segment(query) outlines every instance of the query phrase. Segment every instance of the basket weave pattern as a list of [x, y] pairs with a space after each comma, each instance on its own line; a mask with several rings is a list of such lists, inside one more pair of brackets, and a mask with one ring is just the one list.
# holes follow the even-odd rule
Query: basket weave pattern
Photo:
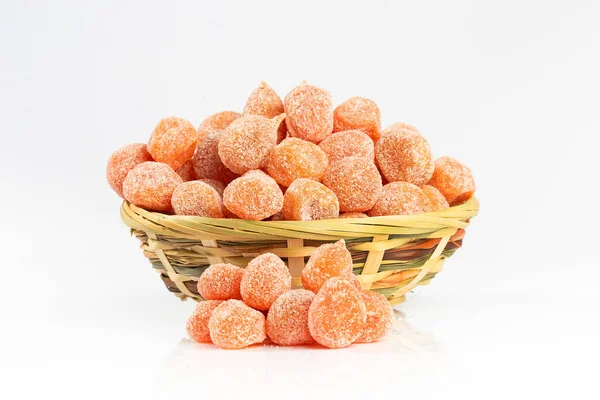
[[206, 268], [212, 264], [225, 262], [244, 267], [253, 258], [265, 252], [274, 253], [286, 261], [292, 275], [294, 287], [301, 287], [301, 272], [308, 258], [319, 245], [343, 239], [352, 255], [354, 271], [364, 288], [383, 293], [392, 305], [405, 301], [405, 295], [419, 285], [428, 284], [442, 268], [445, 259], [453, 254], [461, 246], [466, 226], [479, 210], [479, 203], [475, 197], [463, 204], [428, 214], [310, 221], [251, 221], [236, 219], [219, 219], [183, 216], [171, 216], [144, 210], [124, 201], [121, 208], [121, 218], [140, 241], [142, 250], [169, 290], [182, 299], [191, 298], [202, 300], [196, 289], [197, 280]]

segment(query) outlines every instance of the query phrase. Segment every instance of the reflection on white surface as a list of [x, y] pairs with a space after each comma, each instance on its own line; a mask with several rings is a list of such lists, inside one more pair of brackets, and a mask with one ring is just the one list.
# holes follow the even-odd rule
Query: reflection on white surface
[[[211, 344], [200, 344], [184, 338], [166, 359], [161, 367], [155, 393], [171, 394], [196, 389], [214, 391], [220, 388], [226, 392], [242, 388], [246, 390], [255, 386], [257, 390], [275, 390], [287, 387], [311, 391], [325, 386], [329, 392], [337, 387], [347, 392], [348, 385], [370, 385], [378, 382], [383, 383], [392, 378], [399, 383], [404, 378], [426, 375], [428, 371], [444, 364], [445, 353], [432, 334], [421, 332], [407, 321], [406, 314], [395, 310], [393, 331], [380, 341], [368, 344], [356, 344], [344, 349], [330, 350], [317, 345], [309, 346], [285, 347], [270, 345], [260, 345], [241, 350], [222, 350]], [[304, 382], [311, 382], [310, 387], [305, 387]]]

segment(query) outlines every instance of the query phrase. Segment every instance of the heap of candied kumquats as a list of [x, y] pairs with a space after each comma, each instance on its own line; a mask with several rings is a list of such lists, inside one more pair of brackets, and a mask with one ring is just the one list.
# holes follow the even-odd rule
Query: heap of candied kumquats
[[207, 300], [198, 303], [187, 323], [187, 332], [192, 339], [198, 342], [211, 342], [224, 349], [237, 349], [264, 342], [267, 337], [275, 344], [285, 346], [310, 344], [314, 342], [329, 348], [341, 348], [360, 342], [373, 342], [383, 337], [391, 330], [393, 311], [385, 297], [379, 293], [363, 290], [360, 283], [352, 271], [352, 258], [342, 239], [335, 243], [322, 245], [312, 254], [302, 273], [302, 283], [306, 289], [291, 290], [292, 278], [284, 262], [277, 256], [271, 253], [262, 254], [251, 261], [245, 269], [229, 264], [216, 264], [207, 268], [198, 281], [198, 291]]
[[369, 216], [404, 215], [432, 212], [465, 202], [476, 191], [471, 169], [450, 157], [433, 158], [429, 143], [416, 128], [405, 123], [396, 123], [381, 131], [380, 109], [373, 101], [360, 97], [352, 97], [334, 108], [331, 94], [327, 91], [304, 82], [286, 95], [283, 101], [271, 87], [263, 83], [251, 94], [242, 112], [226, 111], [209, 116], [196, 129], [189, 121], [176, 117], [167, 117], [157, 124], [147, 144], [132, 144], [115, 151], [108, 161], [107, 178], [110, 185], [120, 196], [138, 207], [163, 213], [218, 218], [238, 218], [252, 220], [293, 220], [304, 221], [338, 218], [360, 218]]

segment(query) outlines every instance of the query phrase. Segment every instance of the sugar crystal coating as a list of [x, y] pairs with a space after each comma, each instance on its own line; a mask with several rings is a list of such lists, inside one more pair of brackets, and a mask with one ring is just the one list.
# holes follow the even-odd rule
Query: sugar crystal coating
[[328, 165], [328, 158], [323, 150], [313, 143], [293, 137], [284, 140], [270, 151], [267, 158], [264, 161], [264, 166], [267, 172], [281, 185], [287, 187], [294, 181], [299, 178], [305, 178], [320, 181], [322, 178]]
[[245, 303], [254, 308], [260, 310], [268, 310], [276, 299], [281, 295], [291, 289], [292, 277], [285, 263], [277, 256], [271, 253], [265, 253], [255, 258], [249, 262], [245, 270], [242, 278], [240, 287], [242, 297]]
[[268, 154], [277, 144], [277, 128], [286, 114], [282, 114], [272, 119], [268, 119], [257, 115], [246, 114], [236, 120], [224, 130], [218, 144], [218, 154], [225, 166], [234, 172], [241, 175], [251, 170], [259, 169], [262, 165], [264, 160]]
[[420, 134], [420, 131], [414, 126], [406, 123], [400, 122], [390, 125], [387, 129], [386, 127], [386, 131], [396, 131], [405, 130]]
[[302, 289], [297, 289], [286, 292], [277, 298], [269, 310], [266, 320], [266, 334], [275, 344], [287, 346], [307, 344], [313, 342], [308, 326], [308, 312], [315, 295], [313, 292]]
[[199, 181], [189, 181], [181, 184], [173, 192], [171, 201], [173, 209], [176, 215], [180, 215], [197, 216], [211, 218], [223, 218], [223, 207], [221, 197], [215, 189], [206, 183]]
[[344, 276], [348, 277], [352, 272], [353, 264], [351, 254], [346, 248], [344, 240], [340, 240], [334, 243], [324, 244], [318, 247], [312, 254], [302, 272], [301, 279], [303, 287], [315, 293], [317, 293], [329, 278]]
[[365, 133], [375, 142], [380, 139], [381, 121], [380, 110], [376, 103], [368, 99], [360, 97], [352, 97], [335, 108], [334, 113], [334, 126], [333, 131], [337, 132], [356, 129]]
[[347, 213], [343, 213], [339, 214], [339, 218], [368, 218], [368, 215], [360, 212], [345, 212]]
[[197, 129], [198, 139], [199, 144], [203, 139], [209, 135], [218, 134], [228, 126], [235, 120], [241, 116], [241, 114], [237, 112], [231, 111], [224, 111], [212, 115], [203, 120]]
[[462, 203], [471, 198], [474, 193], [476, 188], [471, 169], [452, 157], [442, 157], [435, 161], [435, 170], [428, 184], [438, 189], [444, 196], [450, 205], [456, 205]]
[[275, 181], [270, 176], [259, 170], [246, 172], [247, 173], [231, 182], [225, 189], [223, 197], [223, 201], [226, 208], [233, 213], [243, 219], [254, 220], [262, 220], [281, 211], [283, 204], [283, 195], [281, 190]]
[[153, 161], [152, 157], [147, 150], [146, 144], [132, 144], [123, 147], [115, 151], [110, 157], [107, 164], [106, 173], [107, 180], [111, 188], [121, 197], [123, 197], [123, 182], [130, 171], [139, 164], [149, 161]]
[[285, 121], [287, 126], [289, 135], [295, 137], [318, 144], [319, 142], [332, 133], [333, 127], [333, 103], [331, 95], [328, 91], [308, 84], [304, 82], [286, 95], [284, 102], [286, 117]]
[[243, 301], [237, 300], [227, 300], [217, 306], [209, 320], [209, 329], [212, 342], [219, 347], [225, 349], [240, 349], [257, 343], [261, 343], [266, 338], [265, 327], [265, 316], [259, 311], [253, 309], [246, 305]]
[[316, 181], [303, 178], [301, 178], [294, 181], [289, 187], [284, 195], [284, 201], [282, 210], [283, 216], [286, 220], [306, 221], [337, 218], [339, 214], [339, 203], [334, 193], [324, 185]]
[[369, 212], [369, 216], [400, 215], [411, 215], [426, 212], [429, 202], [428, 198], [419, 187], [407, 182], [392, 182], [382, 187], [381, 194], [373, 208]]
[[329, 165], [323, 178], [323, 183], [335, 193], [338, 199], [340, 206], [340, 211], [345, 212], [362, 212], [371, 209], [377, 200], [382, 186], [381, 177], [373, 161], [367, 158], [359, 157], [347, 157]]
[[374, 143], [368, 135], [358, 130], [349, 130], [334, 133], [323, 140], [319, 145], [328, 157], [331, 164], [343, 158], [353, 156], [364, 157], [374, 161]]
[[198, 179], [212, 179], [223, 183], [226, 185], [239, 176], [226, 167], [222, 162], [218, 154], [218, 144], [221, 137], [220, 133], [215, 134], [210, 134], [203, 139], [198, 145], [195, 153], [192, 159], [194, 170]]
[[373, 342], [381, 338], [391, 331], [392, 327], [393, 310], [387, 299], [381, 294], [370, 291], [360, 291], [361, 297], [365, 304], [367, 315], [366, 323], [361, 334], [357, 340], [357, 342]]
[[[261, 85], [253, 91], [247, 101], [243, 111], [246, 114], [250, 114], [262, 116], [271, 119], [279, 115], [284, 113], [284, 108], [283, 103], [279, 95], [269, 86], [265, 82], [261, 82]], [[281, 142], [287, 136], [287, 128], [285, 122], [283, 121], [279, 124], [278, 132], [277, 143]]]
[[402, 129], [388, 128], [382, 132], [381, 139], [376, 143], [375, 152], [376, 161], [382, 173], [389, 182], [400, 181], [405, 181], [420, 186], [427, 183], [432, 176], [434, 167], [430, 145], [421, 135], [415, 132]]
[[439, 190], [432, 186], [428, 185], [422, 185], [421, 189], [428, 199], [428, 204], [426, 208], [426, 212], [433, 212], [444, 209], [450, 207], [447, 201], [443, 195]]
[[362, 285], [360, 281], [355, 274], [351, 272], [350, 274], [347, 274], [343, 276], [347, 281], [351, 283], [353, 287], [354, 287], [358, 290], [362, 290]]
[[311, 335], [315, 341], [324, 346], [331, 348], [339, 348], [348, 346], [357, 340], [363, 332], [367, 317], [366, 308], [359, 291], [349, 282], [341, 277], [334, 277], [327, 281], [316, 295], [309, 309], [308, 323]]
[[194, 170], [194, 165], [192, 160], [190, 159], [178, 169], [176, 170], [177, 174], [181, 177], [184, 182], [192, 181], [197, 179], [196, 174]]
[[202, 301], [197, 304], [192, 314], [189, 318], [186, 325], [186, 331], [191, 339], [197, 342], [211, 342], [208, 324], [209, 324], [209, 320], [215, 308], [222, 303], [222, 301], [212, 300], [207, 301]]
[[161, 120], [155, 128], [151, 136], [147, 146], [148, 151], [157, 162], [165, 163], [175, 170], [179, 169], [183, 164], [192, 158], [196, 147], [197, 139], [197, 133], [195, 128], [189, 121], [176, 117], [169, 117]]
[[214, 264], [206, 269], [199, 278], [197, 286], [199, 294], [204, 298], [208, 300], [217, 300], [242, 299], [240, 288], [241, 280], [245, 269], [226, 263], [220, 263]]
[[148, 210], [161, 211], [171, 211], [171, 198], [173, 193], [177, 186], [183, 182], [180, 176], [170, 167], [166, 164], [157, 162], [145, 162], [138, 165], [129, 172], [123, 183], [123, 191], [125, 199], [135, 205]]
[[198, 181], [202, 182], [207, 184], [217, 191], [220, 196], [222, 197], [225, 189], [225, 184], [219, 181], [212, 179], [198, 179]]

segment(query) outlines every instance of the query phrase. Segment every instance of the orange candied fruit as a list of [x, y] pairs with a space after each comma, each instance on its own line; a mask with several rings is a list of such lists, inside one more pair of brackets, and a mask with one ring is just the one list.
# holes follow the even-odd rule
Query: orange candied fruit
[[181, 184], [174, 190], [171, 201], [173, 209], [176, 215], [180, 215], [197, 216], [211, 218], [223, 218], [223, 208], [221, 196], [212, 186], [200, 181], [189, 181]]
[[289, 135], [295, 137], [317, 144], [331, 134], [333, 129], [333, 103], [331, 94], [326, 90], [308, 84], [304, 82], [286, 95], [284, 102], [286, 117], [285, 121], [287, 126]]
[[368, 218], [368, 215], [360, 212], [347, 212], [339, 214], [339, 218]]
[[139, 164], [149, 161], [153, 161], [152, 157], [147, 150], [146, 144], [132, 144], [123, 147], [117, 150], [111, 155], [107, 164], [106, 172], [107, 180], [112, 189], [121, 197], [123, 197], [123, 182], [130, 171]]
[[275, 344], [288, 346], [307, 344], [313, 342], [308, 326], [308, 312], [315, 295], [313, 292], [303, 289], [289, 290], [277, 298], [269, 310], [266, 320], [266, 334]]
[[205, 342], [210, 343], [211, 341], [208, 324], [211, 316], [215, 308], [222, 303], [222, 301], [214, 300], [210, 300], [208, 301], [202, 301], [197, 304], [192, 314], [188, 320], [186, 326], [186, 330], [190, 338], [195, 341], [201, 343]]
[[265, 316], [259, 311], [253, 309], [246, 305], [243, 301], [233, 299], [225, 301], [216, 307], [209, 320], [209, 329], [211, 341], [220, 348], [227, 349], [240, 349], [254, 344], [263, 342], [266, 338], [265, 327]]
[[333, 243], [323, 244], [316, 249], [312, 254], [302, 272], [301, 280], [303, 287], [313, 292], [317, 293], [328, 279], [339, 276], [348, 276], [352, 274], [353, 264], [351, 255], [345, 245], [345, 241], [343, 239]]
[[198, 140], [198, 144], [205, 138], [209, 135], [218, 134], [228, 126], [235, 120], [241, 116], [241, 114], [237, 112], [231, 111], [224, 111], [211, 115], [201, 122], [197, 130]]
[[241, 300], [242, 298], [240, 290], [240, 286], [244, 269], [228, 263], [219, 263], [211, 266], [206, 269], [199, 278], [197, 286], [199, 294], [204, 298], [208, 300], [223, 300], [236, 299]]
[[190, 159], [178, 169], [176, 170], [177, 174], [181, 177], [184, 182], [192, 181], [198, 179], [194, 170], [194, 165], [192, 159]]
[[276, 299], [281, 295], [291, 289], [292, 277], [285, 263], [277, 256], [271, 253], [265, 253], [253, 259], [247, 266], [242, 277], [240, 288], [242, 297], [246, 304], [258, 310], [268, 310]]
[[195, 153], [192, 159], [194, 170], [198, 179], [212, 179], [221, 182], [226, 185], [239, 176], [227, 168], [222, 162], [218, 154], [218, 145], [221, 135], [220, 133], [207, 135], [198, 145]]
[[428, 205], [426, 208], [426, 212], [433, 212], [444, 209], [450, 207], [447, 201], [443, 195], [439, 190], [432, 186], [428, 185], [422, 185], [421, 189], [428, 199]]
[[381, 194], [373, 208], [369, 212], [369, 216], [402, 215], [409, 215], [422, 213], [427, 211], [429, 202], [428, 198], [419, 187], [407, 182], [392, 182], [382, 187]]
[[340, 348], [348, 346], [357, 340], [363, 332], [367, 317], [366, 308], [359, 291], [349, 282], [341, 277], [334, 277], [327, 281], [316, 295], [309, 309], [308, 321], [310, 334], [317, 343], [330, 348]]
[[376, 143], [375, 150], [376, 161], [382, 173], [389, 182], [400, 181], [408, 182], [418, 186], [421, 186], [429, 181], [433, 173], [434, 166], [432, 158], [431, 148], [426, 139], [417, 132], [407, 130], [393, 125], [382, 132], [381, 139]]
[[285, 114], [281, 114], [273, 119], [268, 119], [261, 116], [246, 114], [236, 120], [223, 131], [218, 144], [218, 154], [224, 165], [232, 171], [240, 175], [252, 170], [259, 169], [267, 155], [277, 145], [277, 129], [283, 118], [285, 118]]
[[281, 211], [283, 204], [283, 195], [281, 190], [275, 181], [270, 176], [259, 170], [254, 170], [247, 173], [231, 182], [225, 189], [223, 197], [224, 204], [227, 209], [242, 219], [255, 220], [263, 220]]
[[[284, 113], [284, 109], [283, 102], [279, 95], [268, 85], [264, 82], [261, 82], [260, 86], [252, 92], [247, 101], [243, 110], [245, 114], [249, 114], [262, 116], [271, 119], [279, 115]], [[283, 120], [278, 127], [278, 132], [277, 143], [281, 142], [287, 136], [287, 128], [285, 123]]]
[[381, 117], [379, 108], [376, 103], [371, 100], [361, 97], [352, 97], [335, 108], [334, 113], [334, 125], [333, 132], [337, 132], [356, 129], [365, 133], [375, 142], [379, 140], [381, 128]]
[[284, 199], [282, 211], [285, 220], [306, 221], [337, 218], [339, 214], [339, 203], [335, 194], [328, 188], [324, 185], [316, 181], [303, 178], [295, 180], [289, 187], [284, 195]]
[[184, 119], [176, 117], [169, 117], [161, 120], [155, 128], [151, 136], [147, 146], [148, 152], [151, 154], [155, 161], [165, 163], [175, 170], [179, 169], [185, 163], [193, 157], [197, 141], [197, 135], [196, 130], [190, 122]]
[[281, 185], [288, 187], [298, 178], [307, 178], [317, 181], [321, 180], [328, 165], [328, 158], [324, 151], [318, 146], [313, 143], [292, 137], [284, 140], [272, 149], [264, 162], [264, 166], [269, 174]]
[[148, 210], [161, 211], [171, 211], [171, 198], [176, 187], [182, 183], [181, 177], [170, 167], [166, 164], [157, 162], [145, 162], [138, 165], [129, 172], [123, 183], [123, 192], [126, 200], [135, 205]]
[[323, 179], [323, 183], [335, 193], [338, 199], [341, 212], [362, 212], [371, 209], [377, 200], [381, 191], [382, 183], [380, 174], [372, 160], [362, 157], [347, 157], [329, 165]]
[[359, 157], [364, 157], [374, 161], [374, 144], [370, 137], [364, 133], [358, 130], [349, 130], [334, 133], [322, 141], [319, 146], [325, 153], [328, 157], [330, 163], [338, 161], [346, 157], [354, 156]]
[[393, 310], [387, 299], [381, 294], [371, 291], [360, 291], [360, 294], [365, 304], [367, 314], [367, 318], [362, 333], [356, 341], [366, 343], [373, 342], [385, 336], [392, 328]]
[[452, 157], [442, 157], [435, 161], [435, 170], [428, 184], [438, 189], [444, 196], [451, 206], [463, 203], [472, 197], [476, 188], [471, 169]]

